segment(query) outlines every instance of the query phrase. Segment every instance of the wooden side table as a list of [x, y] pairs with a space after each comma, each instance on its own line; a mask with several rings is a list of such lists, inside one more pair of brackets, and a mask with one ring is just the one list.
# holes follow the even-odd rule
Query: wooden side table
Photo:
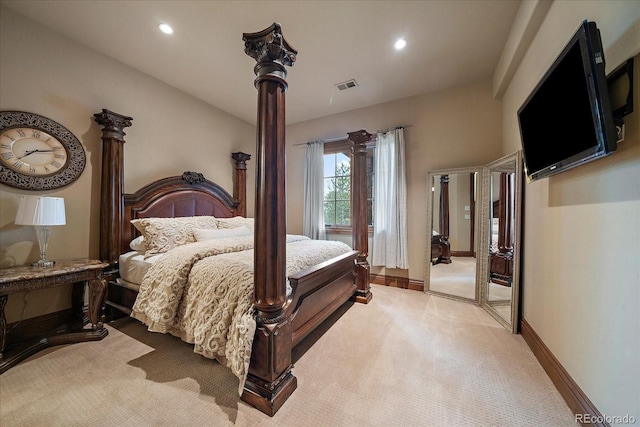
[[[103, 324], [104, 319], [103, 315], [107, 283], [102, 276], [102, 272], [109, 264], [95, 260], [81, 259], [83, 260], [59, 261], [53, 266], [45, 268], [40, 267], [24, 266], [5, 269], [0, 269], [0, 373], [4, 372], [21, 361], [41, 350], [51, 346], [103, 339], [109, 333]], [[73, 284], [72, 301], [72, 309], [77, 321], [63, 330], [59, 330], [44, 337], [39, 336], [30, 341], [26, 340], [24, 344], [5, 352], [7, 334], [4, 310], [9, 294], [67, 285]], [[88, 320], [84, 316], [84, 287], [88, 288]], [[90, 323], [90, 328], [85, 328], [86, 323]]]

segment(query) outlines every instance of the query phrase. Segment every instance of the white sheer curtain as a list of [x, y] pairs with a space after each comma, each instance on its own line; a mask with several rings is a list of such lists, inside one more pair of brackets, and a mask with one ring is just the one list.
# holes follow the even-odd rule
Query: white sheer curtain
[[406, 171], [404, 133], [402, 127], [383, 134], [378, 132], [376, 145], [375, 162], [374, 226], [372, 259], [371, 265], [391, 268], [408, 269], [407, 228], [406, 199]]
[[321, 240], [325, 238], [324, 208], [323, 204], [324, 198], [324, 144], [321, 142], [311, 142], [307, 144], [304, 172], [304, 211], [303, 234], [313, 239]]

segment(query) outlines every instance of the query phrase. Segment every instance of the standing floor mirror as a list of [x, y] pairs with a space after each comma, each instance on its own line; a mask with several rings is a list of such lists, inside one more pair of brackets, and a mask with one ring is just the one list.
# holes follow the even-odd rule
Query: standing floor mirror
[[484, 166], [431, 171], [428, 175], [427, 190], [427, 227], [428, 231], [425, 267], [425, 292], [435, 295], [480, 305], [504, 327], [514, 333], [518, 331], [519, 303], [520, 239], [523, 174], [521, 152], [516, 152]]
[[478, 249], [479, 243], [477, 210], [481, 206], [479, 202], [479, 181], [482, 177], [482, 167], [471, 167], [433, 171], [428, 174], [427, 209], [427, 258], [425, 262], [425, 292], [453, 299], [479, 303], [480, 297], [478, 259]]
[[523, 173], [521, 152], [519, 151], [488, 164], [485, 169], [483, 178], [488, 184], [482, 188], [483, 211], [485, 218], [481, 228], [484, 238], [483, 246], [488, 248], [481, 270], [482, 277], [481, 304], [484, 309], [501, 324], [514, 333], [518, 332], [520, 276], [521, 229], [523, 185]]

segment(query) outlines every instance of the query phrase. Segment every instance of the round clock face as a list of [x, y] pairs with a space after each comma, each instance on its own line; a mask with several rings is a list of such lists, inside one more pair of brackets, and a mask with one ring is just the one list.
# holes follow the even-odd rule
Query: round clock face
[[86, 157], [82, 145], [72, 133], [61, 125], [45, 117], [30, 113], [9, 111], [2, 111], [0, 115], [0, 183], [18, 188], [37, 191], [60, 188], [73, 182], [81, 175], [86, 163]]
[[68, 157], [66, 149], [58, 139], [47, 133], [33, 128], [19, 127], [6, 130], [0, 133], [0, 161], [9, 168], [17, 172], [23, 173], [34, 176], [43, 176], [56, 173], [65, 166]]

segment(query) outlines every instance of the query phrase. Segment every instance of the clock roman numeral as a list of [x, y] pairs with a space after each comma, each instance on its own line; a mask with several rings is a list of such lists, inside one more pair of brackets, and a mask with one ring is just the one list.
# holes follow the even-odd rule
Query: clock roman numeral
[[40, 131], [34, 130], [32, 132], [32, 137], [35, 138], [39, 139], [40, 137]]
[[59, 146], [55, 146], [57, 147], [53, 147], [53, 150], [56, 151], [63, 150], [63, 147]]
[[2, 153], [2, 158], [6, 159], [7, 160], [11, 159], [15, 157], [13, 153], [11, 152], [7, 152], [9, 153]]
[[31, 173], [35, 173], [36, 171], [35, 167], [31, 165], [30, 167], [29, 165], [29, 172]]
[[62, 154], [55, 154], [55, 156], [54, 157], [59, 159], [63, 159], [66, 157]]
[[21, 169], [24, 164], [22, 161], [18, 160], [15, 162], [14, 162], [13, 166], [16, 168]]
[[0, 148], [5, 149], [11, 149], [11, 145], [9, 144], [0, 144]]
[[46, 173], [47, 171], [47, 173], [51, 171], [47, 168], [46, 164], [44, 167], [43, 165], [43, 167]]
[[25, 132], [21, 129], [18, 129], [17, 132], [18, 133], [20, 137], [24, 137], [26, 136]]
[[62, 165], [62, 164], [56, 161], [54, 161], [50, 163], [50, 165], [56, 168], [60, 168]]

